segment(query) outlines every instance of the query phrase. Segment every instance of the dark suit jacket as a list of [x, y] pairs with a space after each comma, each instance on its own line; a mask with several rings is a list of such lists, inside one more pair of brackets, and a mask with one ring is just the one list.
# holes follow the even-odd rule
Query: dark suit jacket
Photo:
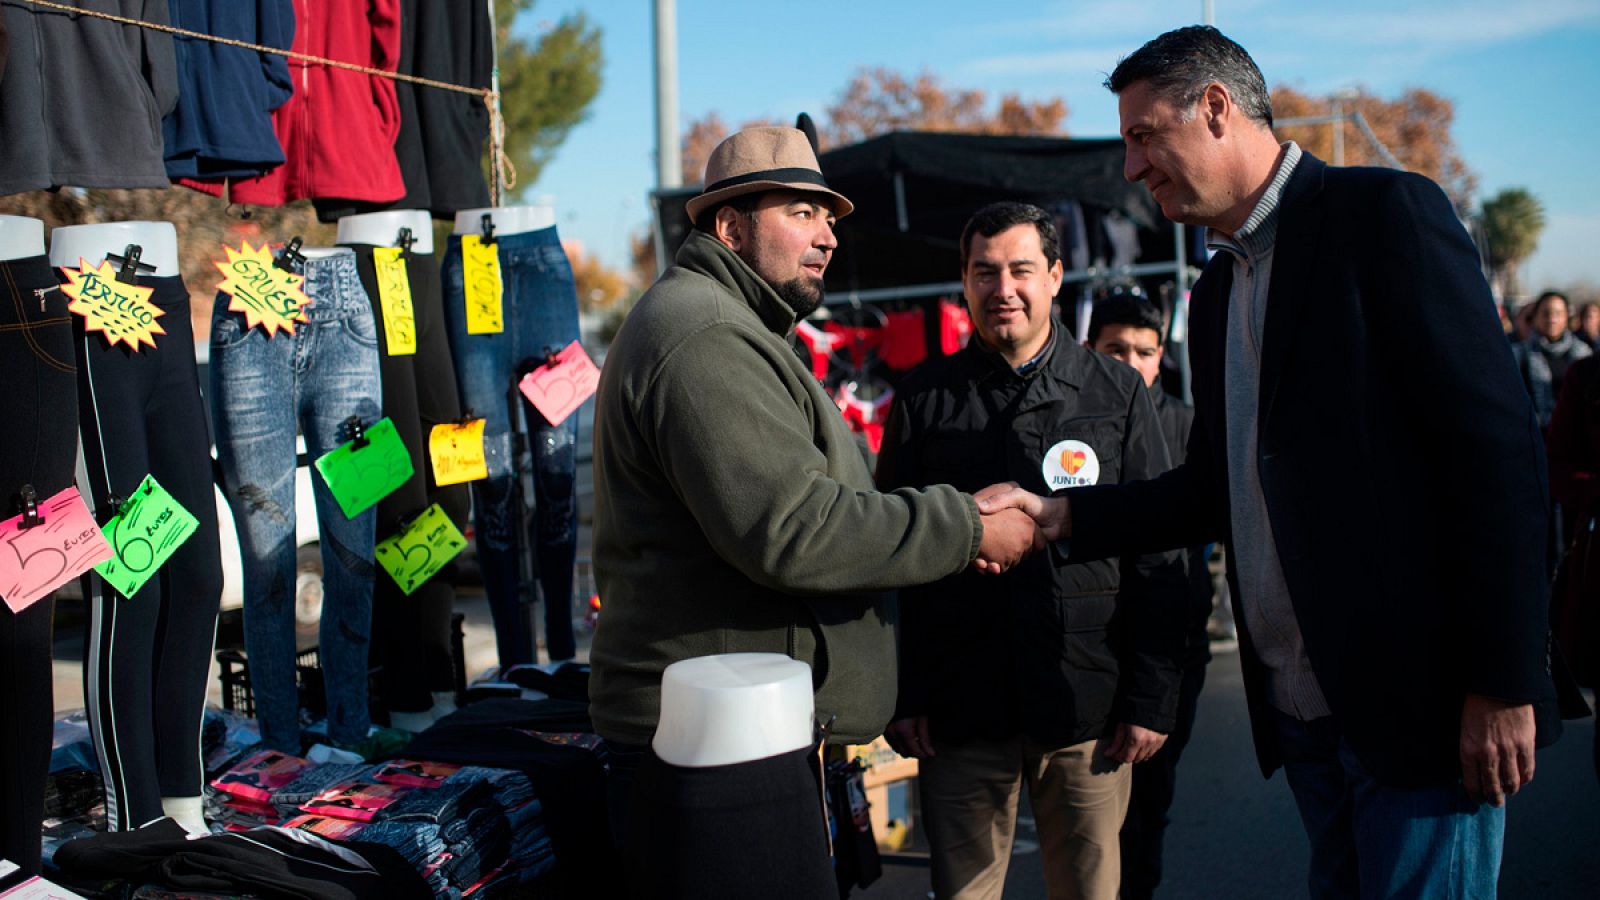
[[[1329, 167], [1308, 154], [1302, 157], [1282, 196], [1265, 325], [1258, 432], [1258, 463], [1274, 535], [1306, 650], [1323, 692], [1360, 762], [1381, 782], [1399, 785], [1443, 784], [1459, 777], [1459, 715], [1466, 692], [1537, 705], [1542, 745], [1560, 734], [1550, 670], [1545, 551], [1548, 504], [1543, 446], [1529, 398], [1520, 383], [1472, 245], [1441, 190], [1425, 177], [1390, 170]], [[1194, 544], [1230, 536], [1223, 359], [1233, 258], [1219, 252], [1194, 288], [1191, 318], [1195, 416], [1185, 464], [1152, 482], [1074, 490], [1071, 559]], [[1240, 621], [1241, 654], [1259, 761], [1267, 776], [1281, 763], [1247, 621]]]

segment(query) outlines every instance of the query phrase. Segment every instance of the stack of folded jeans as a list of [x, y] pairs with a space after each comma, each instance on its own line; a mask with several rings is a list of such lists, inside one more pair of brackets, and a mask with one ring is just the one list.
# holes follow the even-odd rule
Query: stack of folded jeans
[[448, 853], [437, 824], [417, 821], [378, 821], [365, 826], [356, 838], [361, 842], [385, 845], [394, 850], [427, 881], [429, 887], [437, 897], [461, 897], [460, 891], [451, 885], [443, 868]]
[[274, 790], [271, 796], [271, 802], [278, 810], [280, 817], [287, 820], [302, 815], [301, 807], [329, 788], [344, 781], [361, 779], [369, 775], [375, 767], [367, 764], [347, 764], [329, 763], [306, 769], [292, 781]]
[[509, 840], [505, 857], [504, 875], [521, 880], [530, 880], [548, 871], [554, 865], [554, 856], [540, 803], [535, 796], [532, 783], [525, 774], [517, 771], [474, 766], [467, 766], [453, 776], [450, 781], [480, 781], [492, 787], [495, 804], [504, 821]]

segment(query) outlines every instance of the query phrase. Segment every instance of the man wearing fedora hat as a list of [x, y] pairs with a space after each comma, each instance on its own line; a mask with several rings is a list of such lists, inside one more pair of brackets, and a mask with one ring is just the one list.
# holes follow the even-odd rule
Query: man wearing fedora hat
[[823, 302], [823, 273], [836, 246], [832, 223], [854, 209], [849, 200], [828, 188], [806, 135], [794, 128], [747, 128], [721, 142], [707, 162], [705, 191], [687, 204], [696, 226], [669, 269], [641, 298], [612, 343], [599, 385], [595, 429], [595, 564], [605, 609], [592, 646], [591, 711], [596, 730], [612, 744], [643, 747], [658, 725], [661, 671], [676, 660], [726, 652], [767, 651], [786, 654], [812, 665], [818, 721], [833, 720], [832, 740], [857, 744], [878, 737], [894, 709], [896, 685], [894, 625], [897, 587], [930, 581], [964, 569], [978, 556], [1013, 563], [1031, 549], [1035, 532], [1030, 518], [981, 517], [971, 496], [945, 485], [880, 493], [835, 403], [786, 341], [798, 321]]

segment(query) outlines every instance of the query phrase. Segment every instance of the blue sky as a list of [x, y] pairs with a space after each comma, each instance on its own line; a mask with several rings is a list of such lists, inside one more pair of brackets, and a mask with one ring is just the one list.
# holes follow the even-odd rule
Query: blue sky
[[[1600, 115], [1600, 0], [1500, 0], [1308, 3], [1279, 0], [1215, 0], [1216, 25], [1251, 51], [1271, 85], [1286, 84], [1317, 95], [1357, 85], [1390, 100], [1409, 87], [1425, 87], [1454, 101], [1457, 148], [1478, 177], [1480, 200], [1506, 187], [1526, 187], [1543, 202], [1548, 222], [1538, 251], [1523, 271], [1527, 288], [1584, 279], [1600, 285]], [[948, 86], [1041, 99], [1060, 95], [1068, 103], [1067, 131], [1078, 138], [1117, 134], [1116, 102], [1099, 84], [1119, 59], [1159, 32], [1200, 20], [1202, 0], [981, 3], [940, 0], [813, 0], [809, 2], [677, 0], [682, 122], [715, 110], [731, 125], [761, 117], [787, 122], [802, 109], [820, 118], [860, 66], [885, 66], [909, 74], [931, 70]], [[560, 230], [612, 265], [626, 265], [628, 235], [644, 226], [654, 177], [651, 0], [541, 0], [517, 27], [531, 32], [580, 9], [604, 29], [604, 84], [587, 121], [577, 127], [535, 184], [519, 186], [519, 201], [555, 204]]]

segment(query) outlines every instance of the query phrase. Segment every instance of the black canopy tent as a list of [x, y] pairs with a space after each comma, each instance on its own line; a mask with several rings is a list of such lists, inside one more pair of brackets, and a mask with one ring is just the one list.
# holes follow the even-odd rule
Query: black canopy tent
[[[1107, 275], [1177, 275], [1182, 251], [1175, 245], [1174, 232], [1143, 187], [1122, 178], [1123, 152], [1121, 140], [1001, 136], [915, 132], [895, 132], [822, 154], [818, 161], [830, 186], [852, 199], [857, 208], [835, 228], [840, 245], [825, 277], [831, 303], [896, 296], [926, 296], [947, 291], [959, 277], [959, 233], [967, 218], [982, 205], [1002, 199], [1025, 200], [1048, 208], [1072, 200], [1089, 209], [1120, 212], [1139, 226], [1142, 249], [1138, 271], [1115, 273], [1071, 272], [1071, 282]], [[655, 192], [660, 256], [664, 268], [691, 228], [683, 207], [698, 187]]]

